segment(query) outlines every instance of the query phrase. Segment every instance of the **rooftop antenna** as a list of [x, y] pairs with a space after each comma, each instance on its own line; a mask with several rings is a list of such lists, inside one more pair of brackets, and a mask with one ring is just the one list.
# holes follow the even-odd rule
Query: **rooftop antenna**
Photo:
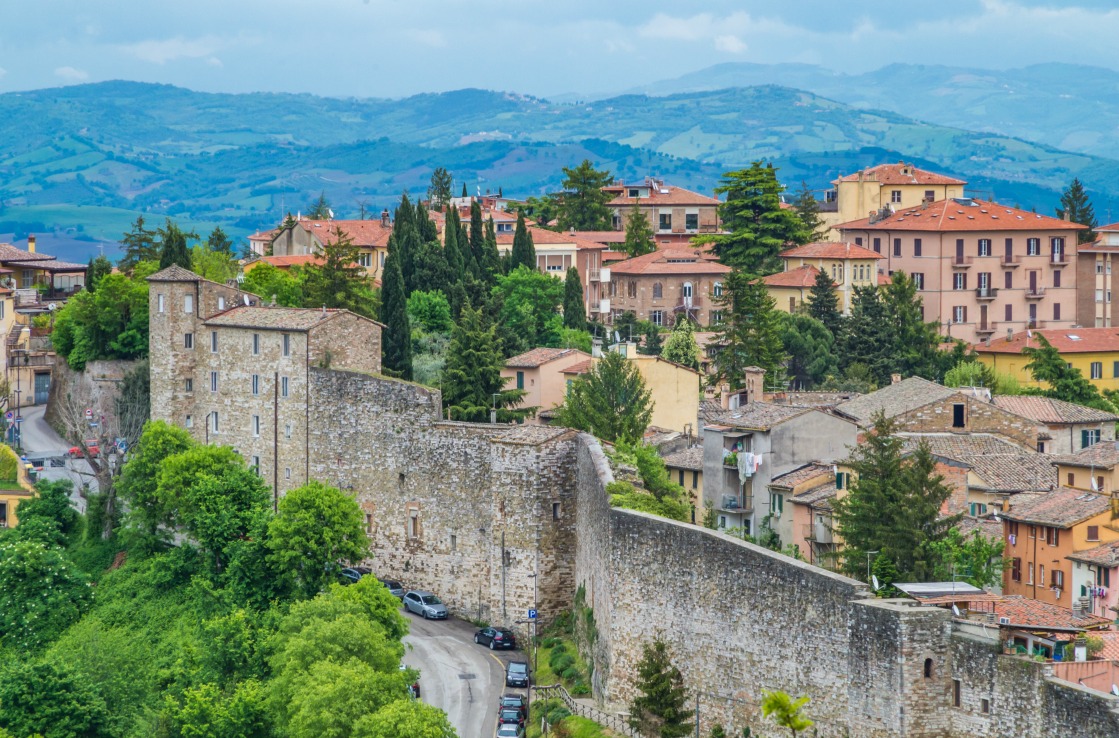
[[961, 613], [957, 605], [953, 603], [952, 607], [952, 611], [955, 617], [959, 618], [960, 616], [961, 618]]
[[873, 591], [877, 592], [880, 588], [879, 580], [877, 579], [876, 575], [872, 575]]

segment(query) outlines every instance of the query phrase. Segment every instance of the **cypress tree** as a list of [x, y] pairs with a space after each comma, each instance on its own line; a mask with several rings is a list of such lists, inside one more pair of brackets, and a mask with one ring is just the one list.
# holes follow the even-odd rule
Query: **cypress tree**
[[187, 245], [187, 237], [195, 235], [183, 232], [175, 223], [168, 218], [165, 227], [158, 230], [161, 239], [160, 262], [160, 269], [165, 269], [173, 264], [177, 264], [186, 269], [191, 270], [191, 258], [189, 249]]
[[445, 253], [446, 262], [449, 266], [455, 279], [461, 281], [468, 271], [467, 264], [467, 256], [461, 248], [459, 240], [458, 215], [456, 208], [450, 208], [446, 215], [443, 249]]
[[462, 187], [462, 191], [461, 196], [464, 199], [468, 197], [468, 192], [466, 183], [464, 182]]
[[487, 325], [481, 313], [466, 303], [462, 308], [460, 317], [452, 333], [442, 385], [444, 402], [454, 420], [483, 422], [489, 419], [491, 408], [496, 407], [499, 422], [523, 419], [535, 408], [516, 408], [525, 394], [524, 390], [503, 388], [507, 380], [500, 375], [505, 362], [494, 325]]
[[492, 284], [496, 279], [497, 274], [501, 271], [501, 257], [498, 251], [495, 226], [492, 216], [487, 219], [485, 230], [484, 256], [482, 274], [483, 280]]
[[391, 240], [382, 278], [382, 299], [381, 322], [385, 324], [382, 341], [383, 347], [383, 365], [385, 373], [405, 379], [412, 379], [412, 343], [410, 322], [407, 312], [407, 300], [399, 253], [394, 249]]
[[570, 267], [566, 274], [563, 309], [563, 321], [566, 328], [581, 330], [586, 330], [586, 315], [583, 290], [580, 277], [575, 267]]
[[406, 293], [410, 293], [413, 288], [415, 266], [414, 262], [419, 243], [419, 239], [416, 230], [416, 214], [407, 192], [403, 192], [400, 204], [396, 210], [393, 227], [393, 233]]
[[824, 270], [819, 269], [808, 299], [806, 302], [808, 315], [822, 323], [838, 341], [841, 336], [843, 328], [844, 318], [839, 307], [839, 296], [833, 281]]
[[518, 216], [514, 237], [509, 268], [510, 273], [519, 265], [523, 265], [532, 270], [537, 269], [535, 250], [531, 234], [527, 231], [523, 211]]
[[438, 230], [436, 225], [430, 216], [426, 207], [421, 203], [417, 203], [414, 210], [417, 231], [421, 242], [438, 241]]
[[473, 274], [481, 279], [486, 263], [485, 250], [486, 246], [484, 232], [485, 224], [483, 220], [481, 204], [475, 199], [471, 204], [469, 236], [469, 246], [472, 256]]

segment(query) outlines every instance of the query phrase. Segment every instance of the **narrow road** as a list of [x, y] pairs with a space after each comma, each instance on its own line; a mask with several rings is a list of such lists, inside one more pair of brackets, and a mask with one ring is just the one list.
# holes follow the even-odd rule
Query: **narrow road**
[[[45, 404], [23, 408], [21, 414], [24, 420], [21, 424], [22, 446], [29, 459], [37, 457], [66, 457], [68, 450], [72, 445], [56, 433], [45, 420]], [[75, 492], [70, 496], [80, 511], [84, 512], [85, 500], [77, 493], [83, 484], [89, 484], [95, 491], [96, 483], [88, 463], [83, 459], [72, 459], [66, 458], [63, 467], [52, 467], [49, 463], [45, 464], [40, 476], [46, 479], [69, 479], [74, 485]]]
[[420, 670], [421, 701], [444, 710], [460, 738], [491, 738], [496, 728], [498, 698], [505, 692], [524, 692], [504, 687], [504, 664], [512, 660], [524, 660], [522, 651], [493, 651], [472, 642], [477, 628], [468, 622], [452, 619], [445, 621], [428, 621], [406, 612], [412, 631], [404, 639], [407, 649], [403, 663]]

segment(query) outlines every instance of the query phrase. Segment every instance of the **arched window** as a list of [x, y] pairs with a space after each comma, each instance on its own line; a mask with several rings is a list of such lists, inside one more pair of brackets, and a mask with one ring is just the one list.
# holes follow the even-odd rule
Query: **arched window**
[[714, 297], [721, 297], [723, 293], [723, 284], [720, 282], [715, 282], [713, 286], [712, 292]]
[[663, 296], [663, 289], [662, 284], [658, 282], [653, 284], [652, 289], [652, 295], [653, 299], [661, 299]]
[[924, 678], [929, 679], [933, 677], [933, 658], [926, 658], [924, 662], [923, 674]]
[[628, 283], [628, 296], [631, 298], [636, 298], [637, 294], [637, 282], [631, 279]]
[[682, 286], [682, 293], [683, 297], [687, 298], [691, 298], [693, 295], [693, 285], [689, 282], [685, 282]]

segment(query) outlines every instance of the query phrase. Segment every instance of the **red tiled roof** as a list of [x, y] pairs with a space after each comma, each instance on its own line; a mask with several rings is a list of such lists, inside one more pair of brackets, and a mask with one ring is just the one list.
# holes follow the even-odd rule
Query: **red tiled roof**
[[1094, 548], [1069, 554], [1067, 558], [1092, 564], [1101, 566], [1105, 568], [1113, 568], [1119, 565], [1119, 540], [1114, 542], [1106, 543]]
[[805, 265], [791, 270], [770, 275], [762, 278], [762, 282], [768, 286], [777, 287], [797, 287], [804, 288], [813, 286], [820, 270], [816, 267], [811, 265]]
[[577, 231], [576, 235], [582, 238], [603, 244], [617, 244], [624, 243], [626, 236], [624, 231], [609, 230], [611, 231]]
[[877, 282], [880, 287], [891, 284], [891, 275], [879, 274], [877, 276]]
[[1094, 229], [1096, 232], [1107, 231], [1119, 231], [1119, 222], [1100, 226]]
[[[670, 185], [652, 186], [647, 196], [636, 198], [627, 197], [620, 194], [606, 204], [611, 207], [631, 207], [636, 203], [643, 205], [705, 205], [716, 206], [721, 203], [718, 199], [700, 194], [686, 189]], [[623, 192], [631, 186], [647, 188], [648, 184], [641, 185], [615, 185], [604, 188], [605, 191], [616, 191]]]
[[279, 229], [272, 229], [270, 230], [257, 232], [248, 236], [248, 240], [255, 240], [271, 242], [275, 236], [279, 231]]
[[778, 254], [782, 258], [823, 258], [847, 260], [860, 259], [880, 259], [885, 258], [879, 253], [856, 244], [847, 242], [816, 242], [793, 248]]
[[1010, 412], [1035, 421], [1048, 424], [1118, 422], [1119, 417], [1112, 413], [1048, 397], [1024, 395], [994, 395], [991, 400], [992, 404]]
[[1097, 656], [1098, 659], [1110, 661], [1114, 661], [1119, 660], [1119, 631], [1100, 631], [1092, 634], [1104, 641], [1104, 646]]
[[362, 220], [305, 220], [299, 220], [297, 224], [313, 235], [323, 244], [335, 240], [336, 236], [336, 230], [339, 229], [352, 240], [356, 246], [365, 247], [387, 247], [388, 240], [392, 232], [391, 224], [386, 226], [380, 219]]
[[254, 263], [260, 262], [267, 263], [281, 269], [285, 269], [294, 266], [301, 266], [312, 263], [322, 263], [322, 257], [317, 254], [307, 254], [303, 255], [273, 256], [263, 256], [246, 265], [247, 267]]
[[884, 184], [898, 185], [913, 184], [923, 185], [968, 184], [965, 180], [955, 178], [919, 169], [903, 163], [874, 166], [832, 181], [833, 185], [842, 182], [855, 182], [861, 179], [875, 181]]
[[1119, 328], [1071, 328], [1067, 329], [1044, 329], [1032, 330], [1032, 338], [1024, 331], [1007, 337], [991, 340], [990, 344], [980, 343], [974, 344], [972, 348], [978, 353], [1019, 354], [1027, 345], [1034, 348], [1040, 346], [1036, 336], [1041, 335], [1061, 353], [1115, 352], [1119, 350]]
[[566, 357], [571, 358], [575, 356], [587, 356], [583, 351], [571, 348], [557, 348], [539, 347], [506, 360], [505, 366], [509, 368], [536, 368], [555, 360]]
[[589, 358], [585, 360], [572, 365], [560, 372], [564, 374], [585, 374], [591, 371], [593, 360]]
[[[1017, 627], [1033, 630], [1070, 630], [1103, 628], [1111, 624], [1111, 620], [1090, 614], [1076, 615], [1069, 609], [1018, 595], [1004, 596], [993, 604], [994, 614], [1011, 622], [1003, 627]], [[971, 608], [969, 603], [969, 609], [989, 610], [989, 607]]]
[[941, 232], [994, 231], [1067, 231], [1084, 230], [1085, 226], [1064, 220], [990, 202], [967, 198], [936, 201], [925, 206], [899, 210], [873, 222], [868, 217], [834, 226], [839, 230], [873, 230]]
[[1106, 496], [1081, 490], [1062, 487], [1050, 492], [1036, 494], [1026, 493], [1014, 495], [1010, 510], [1004, 512], [1000, 515], [1007, 520], [1051, 526], [1061, 528], [1070, 528], [1076, 524], [1105, 512], [1110, 509], [1110, 499]]
[[703, 254], [696, 250], [665, 249], [615, 263], [611, 268], [612, 274], [640, 275], [667, 274], [681, 275], [702, 274], [712, 274], [717, 275], [731, 273], [731, 268], [705, 258]]
[[[531, 226], [525, 226], [531, 236], [535, 247], [554, 245], [573, 245], [580, 250], [606, 250], [606, 245], [583, 236], [577, 233], [565, 232], [559, 232]], [[496, 242], [500, 245], [512, 245], [515, 237], [515, 230], [496, 233]]]

